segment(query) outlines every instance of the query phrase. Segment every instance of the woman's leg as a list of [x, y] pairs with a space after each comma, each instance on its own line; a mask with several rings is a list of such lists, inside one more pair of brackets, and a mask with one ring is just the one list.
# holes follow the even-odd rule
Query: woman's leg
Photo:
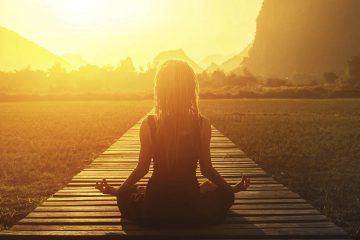
[[135, 185], [118, 195], [117, 196], [117, 204], [122, 218], [125, 218], [132, 221], [140, 222], [142, 218], [143, 213], [143, 209], [145, 194], [145, 189], [144, 187], [140, 187], [137, 185]]
[[200, 186], [200, 192], [202, 193], [210, 191], [213, 191], [218, 188], [217, 185], [216, 185], [210, 181], [207, 181], [203, 182]]
[[234, 193], [228, 191], [224, 189], [218, 187], [212, 183], [207, 181], [200, 185], [201, 196], [199, 202], [199, 214], [200, 220], [204, 224], [214, 224], [222, 222], [226, 217], [230, 208], [234, 202]]

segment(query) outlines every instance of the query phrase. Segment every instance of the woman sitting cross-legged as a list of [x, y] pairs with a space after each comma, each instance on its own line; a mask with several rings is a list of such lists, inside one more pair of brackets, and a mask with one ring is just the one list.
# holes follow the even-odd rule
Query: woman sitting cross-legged
[[[250, 180], [243, 176], [242, 180], [234, 185], [229, 185], [212, 165], [210, 151], [211, 126], [208, 119], [200, 114], [198, 108], [198, 84], [193, 70], [186, 62], [171, 60], [163, 64], [156, 74], [155, 93], [155, 115], [150, 115], [143, 120], [140, 129], [140, 141], [141, 145], [138, 164], [123, 184], [117, 189], [109, 185], [105, 179], [96, 183], [96, 188], [105, 194], [110, 194], [116, 196], [119, 209], [123, 217], [142, 225], [161, 226], [167, 225], [182, 226], [202, 225], [219, 223], [225, 218], [229, 209], [234, 202], [234, 193], [246, 190], [250, 184]], [[153, 173], [148, 182], [146, 187], [141, 187], [135, 184], [148, 173], [151, 161], [153, 159]], [[210, 180], [200, 185], [196, 176], [196, 171], [198, 161], [202, 175]]]

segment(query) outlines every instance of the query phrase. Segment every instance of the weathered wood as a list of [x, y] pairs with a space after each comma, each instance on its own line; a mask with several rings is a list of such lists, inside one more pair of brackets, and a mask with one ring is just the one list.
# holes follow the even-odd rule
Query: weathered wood
[[[301, 197], [297, 194], [291, 191], [247, 191], [241, 194], [237, 194], [235, 195], [239, 198], [297, 198]], [[72, 197], [76, 196], [81, 197], [89, 196], [94, 197], [98, 196], [102, 196], [104, 195], [98, 192], [90, 193], [83, 192], [75, 193], [64, 193], [58, 192], [53, 195], [53, 196], [58, 197]]]
[[[112, 206], [106, 205], [96, 205], [94, 204], [90, 206], [83, 205], [81, 206], [58, 206], [60, 205], [54, 206], [40, 206], [33, 211], [38, 212], [63, 212], [84, 211], [82, 212], [89, 211], [96, 211], [100, 212], [113, 211], [118, 211], [118, 208], [115, 202]], [[300, 209], [307, 210], [312, 209], [311, 205], [307, 204], [261, 204], [241, 205], [235, 204], [230, 208], [233, 210], [273, 210], [296, 209]]]
[[[279, 184], [257, 184], [259, 185], [254, 185], [249, 187], [248, 189], [253, 190], [260, 190], [264, 191], [271, 190], [280, 190], [278, 191], [284, 190], [288, 190], [287, 188]], [[58, 191], [59, 192], [65, 193], [68, 192], [98, 192], [98, 190], [92, 187], [78, 187], [78, 189], [75, 188], [77, 187], [64, 187], [63, 189]], [[147, 184], [145, 183], [143, 183], [138, 185], [142, 186], [144, 186]]]
[[[117, 231], [121, 230], [130, 231], [142, 231], [148, 229], [131, 224], [126, 226], [118, 225], [103, 225], [100, 224], [96, 225], [46, 225], [48, 226], [40, 225], [18, 225], [14, 227], [14, 230], [23, 231], [67, 231], [71, 230], [75, 231]], [[271, 223], [249, 224], [240, 224], [242, 223], [234, 224], [221, 224], [211, 227], [211, 229], [259, 229], [270, 229], [293, 228], [327, 228], [333, 229], [337, 227], [333, 224], [328, 222], [317, 222], [315, 223]], [[186, 230], [187, 229], [181, 229]]]
[[[103, 211], [102, 212], [100, 208], [96, 211], [52, 211], [54, 212], [48, 211], [35, 211], [31, 212], [28, 216], [33, 218], [38, 217], [44, 218], [45, 217], [120, 217], [122, 213], [119, 213], [117, 209], [113, 209], [113, 211], [107, 210], [109, 211]], [[284, 215], [288, 216], [303, 215], [309, 215], [320, 214], [318, 210], [313, 209], [294, 209], [290, 210], [284, 209], [259, 209], [261, 210], [255, 209], [231, 209], [228, 214], [231, 215], [254, 216], [262, 216], [269, 215], [273, 216], [278, 215], [276, 216]]]
[[[212, 138], [210, 146], [213, 165], [224, 177], [231, 184], [238, 182], [244, 173], [251, 178], [251, 185], [247, 191], [235, 194], [235, 201], [223, 223], [218, 225], [198, 228], [156, 229], [143, 228], [123, 218], [117, 208], [116, 197], [102, 194], [94, 188], [94, 183], [106, 177], [110, 184], [118, 186], [126, 179], [136, 165], [138, 160], [140, 144], [139, 138], [140, 120], [117, 141], [73, 178], [67, 185], [42, 203], [32, 212], [9, 230], [0, 233], [0, 238], [11, 239], [24, 239], [56, 237], [65, 238], [79, 237], [93, 239], [121, 239], [125, 238], [150, 239], [186, 238], [199, 239], [230, 239], [249, 238], [254, 239], [273, 238], [291, 239], [318, 238], [346, 238], [345, 232], [330, 221], [297, 194], [275, 180], [248, 157], [231, 141], [212, 126]], [[146, 186], [152, 171], [152, 164], [151, 171], [137, 183], [141, 186]], [[197, 168], [197, 176], [200, 183], [206, 180]]]
[[[244, 202], [240, 203], [239, 201], [235, 201], [234, 205], [240, 205], [240, 207], [238, 208], [245, 209], [256, 209], [263, 208], [268, 209], [289, 208], [312, 208], [310, 207], [312, 206], [307, 203], [301, 202], [296, 202], [292, 203], [286, 202], [276, 203], [278, 202], [272, 203], [257, 203], [249, 204], [249, 202]], [[98, 201], [94, 200], [96, 201], [47, 201], [41, 204], [40, 207], [47, 206], [78, 206], [82, 207], [87, 206], [117, 206], [117, 204], [115, 200], [107, 201]], [[39, 211], [39, 207], [35, 209]]]
[[[237, 238], [265, 236], [266, 238], [275, 237], [284, 239], [284, 236], [292, 239], [295, 238], [311, 237], [315, 238], [324, 237], [344, 237], [344, 234], [340, 234], [343, 230], [337, 227], [333, 228], [271, 228], [235, 229], [231, 229], [216, 227], [210, 227], [206, 228], [187, 228], [183, 229], [179, 228], [173, 229], [151, 229], [149, 228], [133, 230], [116, 230], [112, 231], [108, 230], [96, 231], [79, 230], [71, 231], [73, 230], [63, 231], [17, 231], [15, 230], [10, 232], [11, 235], [25, 235], [26, 237], [31, 236], [34, 234], [38, 236], [83, 236], [97, 236], [138, 237], [139, 239], [168, 238], [189, 238], [194, 239], [194, 236], [207, 239], [222, 238]], [[6, 230], [4, 234], [9, 233]]]
[[[243, 223], [247, 224], [256, 223], [284, 223], [303, 222], [307, 223], [324, 222], [328, 222], [324, 215], [317, 215], [283, 216], [238, 216], [229, 216], [225, 219], [224, 223]], [[116, 224], [128, 224], [132, 222], [127, 220], [127, 219], [115, 217], [109, 217], [105, 218], [103, 217], [81, 218], [75, 218], [77, 217], [69, 218], [70, 217], [64, 218], [59, 217], [57, 218], [34, 218], [28, 217], [21, 220], [17, 223], [22, 225], [27, 224], [35, 224], [50, 225], [57, 224], [61, 223], [65, 225], [72, 224], [97, 224], [101, 223]]]
[[[51, 197], [41, 204], [42, 205], [50, 205], [55, 204], [58, 202], [63, 203], [67, 203], [70, 205], [76, 205], [80, 204], [77, 202], [84, 202], [88, 203], [100, 201], [105, 202], [116, 202], [116, 198], [114, 197], [100, 198], [102, 197], [88, 198], [79, 197], [57, 198]], [[235, 198], [234, 204], [244, 204], [248, 205], [255, 204], [278, 203], [276, 204], [287, 203], [308, 203], [303, 199], [299, 198], [281, 199], [241, 199]]]

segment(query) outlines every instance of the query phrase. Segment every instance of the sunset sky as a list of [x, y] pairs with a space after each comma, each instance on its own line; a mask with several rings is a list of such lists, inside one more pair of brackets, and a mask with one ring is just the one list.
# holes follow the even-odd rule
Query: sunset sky
[[117, 64], [122, 57], [131, 56], [137, 64], [143, 64], [149, 62], [159, 51], [183, 48], [191, 58], [197, 61], [208, 55], [215, 54], [233, 55], [239, 52], [253, 39], [256, 25], [256, 18], [261, 7], [262, 0], [0, 0], [0, 25], [10, 29], [31, 40], [59, 55], [66, 53], [77, 53], [84, 57], [88, 62], [98, 64]]

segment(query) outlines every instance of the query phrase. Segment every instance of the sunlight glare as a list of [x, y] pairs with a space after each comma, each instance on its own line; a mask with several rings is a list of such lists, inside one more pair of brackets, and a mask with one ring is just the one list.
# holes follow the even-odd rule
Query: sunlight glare
[[130, 56], [139, 64], [146, 64], [154, 58], [159, 52], [172, 49], [182, 49], [197, 61], [201, 61], [205, 56], [219, 53], [229, 56], [240, 52], [254, 39], [256, 24], [256, 18], [262, 5], [262, 0], [232, 0], [226, 1], [212, 0], [84, 0], [0, 0], [0, 25], [13, 30], [57, 54], [72, 53], [81, 55], [87, 62], [100, 65], [107, 64], [118, 64], [119, 59]]
[[90, 24], [100, 20], [104, 13], [103, 9], [104, 5], [103, 6], [103, 1], [97, 0], [48, 0], [48, 4], [51, 10], [62, 20], [71, 24], [79, 25]]

